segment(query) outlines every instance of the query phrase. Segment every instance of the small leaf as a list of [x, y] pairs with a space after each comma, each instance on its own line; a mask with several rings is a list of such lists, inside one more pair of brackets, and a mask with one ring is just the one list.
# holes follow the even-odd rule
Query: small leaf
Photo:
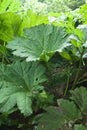
[[72, 59], [69, 53], [68, 55], [68, 52], [63, 52], [65, 51], [59, 53], [59, 54], [66, 59], [71, 61]]

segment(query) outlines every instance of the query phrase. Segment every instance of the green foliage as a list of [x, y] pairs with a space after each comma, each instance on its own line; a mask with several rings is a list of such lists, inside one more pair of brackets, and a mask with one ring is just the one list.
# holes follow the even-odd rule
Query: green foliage
[[23, 16], [21, 20], [21, 18], [20, 15], [12, 13], [13, 12], [9, 12], [2, 14], [0, 14], [0, 27], [1, 25], [0, 34], [0, 39], [7, 42], [7, 41], [11, 40], [14, 36], [23, 35], [23, 29], [29, 27], [30, 27], [44, 23], [47, 23], [48, 21], [46, 16], [40, 16], [39, 14], [39, 16], [33, 13], [31, 12], [33, 11], [29, 11], [28, 14]]
[[[70, 0], [46, 0], [42, 1], [44, 0], [40, 0], [38, 1], [42, 2], [43, 5], [46, 4], [45, 6], [46, 8], [44, 9], [47, 9], [43, 11], [46, 12], [56, 12], [54, 13], [64, 12], [72, 10], [76, 10], [75, 9], [80, 7], [81, 5], [85, 4], [85, 0], [72, 0], [74, 1]], [[33, 7], [33, 10], [35, 10], [35, 7]], [[32, 7], [33, 5], [31, 1]], [[37, 12], [38, 12], [37, 8], [36, 11]]]
[[[76, 120], [80, 118], [81, 118], [81, 114], [79, 110], [77, 109], [75, 104], [74, 103], [74, 102], [62, 99], [58, 99], [58, 102], [59, 106], [63, 111], [63, 115], [65, 120], [69, 122], [72, 121], [74, 122]], [[72, 110], [72, 111], [71, 112], [71, 110]]]
[[80, 7], [81, 5], [85, 4], [85, 0], [75, 0], [71, 1], [73, 0], [68, 0], [68, 7], [72, 9], [73, 10]]
[[[66, 34], [66, 32], [64, 28], [60, 27], [56, 27], [52, 25], [42, 25], [28, 29], [25, 29], [24, 31], [26, 36], [27, 36], [26, 38], [22, 37], [18, 37], [8, 43], [7, 47], [13, 50], [13, 54], [15, 54], [17, 56], [23, 57], [27, 57], [26, 61], [32, 61], [41, 60], [48, 61], [52, 55], [56, 52], [60, 52], [66, 47], [70, 45], [67, 41], [68, 41]], [[21, 48], [20, 46], [21, 43]]]
[[81, 8], [81, 9], [77, 11], [77, 14], [79, 14], [80, 21], [83, 21], [85, 25], [86, 23], [87, 25], [87, 20], [86, 22], [87, 17], [86, 14], [87, 4], [84, 4]]
[[87, 92], [85, 88], [83, 87], [79, 87], [81, 88], [77, 88], [73, 91], [72, 89], [71, 93], [72, 95], [71, 99], [75, 101], [75, 102], [78, 106], [79, 107], [81, 112], [85, 115], [87, 114], [87, 101], [86, 103], [87, 97]]
[[33, 11], [30, 11], [30, 10], [26, 12], [28, 13], [23, 16], [22, 24], [21, 24], [19, 33], [22, 35], [23, 35], [23, 30], [24, 28], [28, 28], [39, 25], [44, 23], [45, 24], [49, 23], [48, 22], [48, 17], [47, 16], [39, 15], [35, 14], [37, 13], [33, 13]]
[[[34, 95], [35, 95], [40, 92], [38, 91], [43, 90], [43, 88], [40, 84], [46, 80], [45, 76], [44, 75], [45, 70], [43, 66], [37, 63], [33, 63], [19, 62], [14, 63], [16, 64], [6, 65], [8, 66], [1, 64], [0, 67], [0, 83], [1, 81], [3, 85], [0, 91], [0, 104], [1, 106], [0, 111], [3, 112], [10, 112], [11, 109], [17, 104], [18, 107], [21, 112], [22, 113], [26, 116], [30, 115], [32, 112], [32, 99]], [[31, 74], [32, 72], [32, 76]]]
[[26, 10], [31, 10], [35, 13], [40, 14], [46, 14], [48, 12], [47, 9], [47, 4], [45, 3], [40, 2], [42, 1], [35, 0], [31, 1], [33, 0], [25, 0], [23, 3], [23, 9]]
[[0, 13], [11, 12], [16, 12], [21, 11], [21, 4], [20, 0], [0, 0]]
[[70, 9], [67, 5], [68, 1], [66, 0], [60, 0], [62, 1], [58, 0], [45, 0], [45, 2], [47, 5], [47, 11], [50, 12], [60, 13], [61, 12], [70, 11]]
[[0, 39], [6, 42], [12, 39], [13, 37], [18, 35], [18, 33], [21, 23], [21, 19], [17, 14], [11, 13], [10, 12], [8, 13], [0, 14], [0, 27], [1, 25], [0, 32]]
[[[77, 122], [79, 122], [79, 120], [83, 118], [83, 120], [85, 120], [83, 115], [87, 116], [86, 110], [87, 110], [86, 98], [87, 96], [87, 90], [83, 87], [79, 87], [81, 88], [76, 88], [76, 89], [71, 91], [72, 96], [69, 98], [73, 100], [74, 101], [71, 101], [63, 99], [59, 99], [57, 100], [58, 102], [58, 107], [49, 107], [47, 108], [45, 113], [42, 114], [39, 120], [38, 130], [49, 130], [47, 129], [58, 130], [60, 128], [64, 130], [69, 130], [67, 129], [76, 130], [81, 130], [79, 129], [83, 130], [87, 129], [87, 127], [84, 127], [86, 126], [79, 124], [81, 125], [77, 125]], [[73, 127], [74, 125], [74, 129]]]
[[47, 113], [44, 113], [39, 122], [40, 122], [37, 129], [40, 130], [46, 130], [50, 129], [51, 130], [51, 129], [56, 130], [60, 128], [61, 126], [62, 125], [63, 125], [64, 118], [63, 117], [61, 109], [60, 109], [56, 107], [49, 107], [48, 109], [47, 107], [47, 111], [46, 109]]
[[31, 0], [27, 1], [29, 0], [25, 0], [23, 3], [23, 9], [25, 10], [29, 9], [38, 14], [47, 14], [48, 12], [52, 12], [57, 13], [64, 12], [68, 11], [73, 10], [80, 7], [81, 5], [85, 4], [85, 0], [72, 0], [74, 1], [68, 0], [32, 0], [34, 1]]
[[87, 127], [86, 127], [82, 125], [75, 125], [75, 129], [73, 130], [86, 130], [87, 128]]
[[[1, 5], [2, 7], [0, 9], [2, 10], [0, 14], [0, 28], [1, 26], [0, 31], [0, 61], [4, 62], [9, 63], [8, 55], [11, 55], [8, 53], [8, 49], [6, 47], [7, 42], [12, 39], [15, 37], [13, 36], [21, 36], [21, 35], [23, 36], [24, 35], [23, 30], [25, 28], [29, 27], [29, 28], [33, 26], [38, 25], [43, 23], [46, 24], [48, 23], [48, 19], [47, 16], [43, 16], [39, 15], [36, 14], [31, 11], [27, 11], [26, 9], [25, 13], [23, 9], [22, 8], [22, 4], [20, 8], [22, 9], [19, 11], [20, 10], [16, 10], [16, 6], [17, 7], [15, 2], [13, 1], [8, 0], [10, 1], [9, 2], [3, 1], [1, 1]], [[5, 9], [3, 8], [7, 8], [7, 10]], [[14, 8], [12, 7], [13, 5], [14, 7]], [[19, 8], [19, 3], [18, 6]], [[10, 9], [12, 8], [13, 10]]]
[[[41, 24], [43, 23], [46, 24], [48, 23], [48, 19], [47, 16], [43, 16], [39, 15], [36, 14], [31, 11], [26, 11], [28, 10], [24, 11], [26, 12], [22, 11], [22, 4], [20, 7], [19, 5], [16, 1], [15, 3], [15, 0], [13, 2], [10, 0], [7, 1], [3, 0], [0, 5], [1, 6], [0, 10], [1, 8], [0, 19], [0, 27], [1, 25], [0, 34], [0, 39], [6, 42], [12, 39], [14, 36], [23, 35], [23, 29], [26, 28]], [[19, 12], [19, 10], [14, 9], [17, 7], [16, 4], [21, 8], [20, 13]], [[13, 10], [10, 9], [12, 8]], [[17, 12], [18, 12], [18, 13], [14, 13]], [[4, 9], [5, 8], [7, 9]]]
[[[71, 102], [67, 100], [61, 99], [58, 100], [59, 107], [50, 107], [46, 109], [47, 112], [42, 114], [41, 119], [40, 117], [39, 123], [38, 130], [48, 130], [48, 129], [52, 130], [50, 129], [54, 130], [58, 130], [60, 128], [65, 130], [67, 128], [72, 127], [72, 125], [75, 121], [82, 118], [80, 111], [79, 111], [74, 103], [75, 102]], [[71, 126], [69, 126], [70, 124]]]
[[[87, 37], [86, 13], [87, 5], [82, 6], [81, 8], [75, 11], [64, 13], [57, 14], [53, 13], [49, 13], [49, 17], [38, 14], [39, 12], [34, 13], [27, 8], [25, 9], [27, 1], [20, 6], [21, 3], [19, 3], [16, 9], [16, 1], [6, 1], [2, 0], [0, 6], [1, 6], [0, 17], [0, 79], [0, 113], [2, 114], [0, 122], [1, 122], [1, 129], [3, 129], [2, 124], [6, 123], [6, 127], [13, 122], [9, 123], [9, 119], [17, 118], [12, 125], [14, 124], [17, 128], [22, 130], [26, 129], [32, 130], [38, 128], [38, 130], [56, 130], [60, 129], [65, 130], [71, 130], [86, 129], [87, 118], [87, 105], [86, 101], [87, 93], [86, 87], [87, 81]], [[39, 116], [39, 122], [36, 121]], [[56, 0], [52, 2], [59, 2]], [[79, 87], [83, 85], [85, 87]], [[10, 130], [11, 128], [5, 128]], [[36, 120], [34, 119], [36, 116]], [[6, 117], [5, 112], [7, 115]]]

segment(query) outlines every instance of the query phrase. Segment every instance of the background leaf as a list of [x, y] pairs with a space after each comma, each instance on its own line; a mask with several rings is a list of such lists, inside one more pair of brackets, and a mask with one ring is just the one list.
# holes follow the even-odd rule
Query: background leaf
[[21, 23], [21, 19], [20, 16], [16, 15], [18, 14], [10, 13], [3, 13], [5, 14], [0, 14], [0, 39], [6, 42], [12, 39], [13, 37], [18, 35], [19, 31], [18, 31], [20, 27]]
[[20, 0], [1, 0], [0, 3], [0, 13], [11, 12], [9, 11], [13, 12], [17, 12], [21, 10], [21, 4]]
[[38, 15], [30, 10], [29, 10], [23, 15], [22, 16], [22, 22], [19, 33], [24, 36], [23, 29], [25, 28], [29, 28], [35, 26], [37, 26], [41, 24], [48, 24], [48, 17], [43, 15]]

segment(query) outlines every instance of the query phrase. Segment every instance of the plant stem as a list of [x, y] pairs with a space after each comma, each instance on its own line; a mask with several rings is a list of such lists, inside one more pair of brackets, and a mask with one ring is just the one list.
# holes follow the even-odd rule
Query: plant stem
[[76, 84], [80, 84], [87, 81], [87, 79], [83, 79], [83, 80], [76, 83]]
[[67, 79], [66, 88], [64, 92], [64, 95], [65, 97], [68, 90], [70, 77], [70, 70], [68, 68], [68, 75]]
[[79, 75], [81, 67], [82, 61], [82, 56], [79, 63], [79, 66], [76, 74], [75, 77], [72, 87], [72, 89], [74, 89], [76, 84], [77, 84], [77, 82]]

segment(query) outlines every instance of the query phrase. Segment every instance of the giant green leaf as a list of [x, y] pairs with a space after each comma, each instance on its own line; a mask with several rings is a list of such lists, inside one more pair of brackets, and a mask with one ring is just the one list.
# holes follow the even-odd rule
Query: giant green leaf
[[24, 31], [26, 36], [27, 36], [26, 38], [22, 37], [18, 37], [9, 42], [8, 43], [7, 47], [13, 50], [13, 54], [17, 56], [24, 57], [25, 57], [27, 61], [31, 61], [40, 60], [40, 59], [46, 61], [48, 61], [52, 55], [56, 52], [60, 52], [63, 51], [64, 48], [70, 45], [68, 42], [68, 38], [67, 38], [65, 29], [61, 27], [57, 27], [52, 25], [38, 25], [40, 26], [33, 27], [29, 29], [25, 29]]
[[76, 105], [77, 104], [81, 111], [82, 112], [85, 114], [87, 114], [87, 92], [86, 88], [82, 87], [78, 88], [74, 89], [76, 90], [71, 90], [71, 95], [72, 93], [71, 99], [75, 101]]
[[[44, 74], [45, 73], [45, 69], [41, 64], [37, 63], [31, 63], [21, 62], [17, 61], [16, 63], [9, 65], [5, 65], [1, 64], [0, 67], [0, 83], [3, 83], [3, 85], [0, 90], [0, 111], [3, 112], [7, 112], [14, 108], [17, 103], [18, 108], [21, 112], [22, 113], [27, 116], [32, 113], [32, 97], [41, 90], [42, 87], [41, 84], [43, 82], [47, 79], [46, 78]], [[40, 87], [41, 85], [41, 89]]]
[[[75, 121], [82, 118], [80, 111], [78, 109], [74, 103], [74, 102], [62, 99], [59, 99], [58, 102], [59, 107], [49, 107], [47, 108], [45, 113], [42, 114], [40, 119], [39, 120], [38, 130], [59, 130], [59, 128], [63, 129], [64, 130], [70, 129], [68, 128], [71, 121], [73, 124]], [[66, 125], [68, 125], [68, 126], [66, 129]]]

